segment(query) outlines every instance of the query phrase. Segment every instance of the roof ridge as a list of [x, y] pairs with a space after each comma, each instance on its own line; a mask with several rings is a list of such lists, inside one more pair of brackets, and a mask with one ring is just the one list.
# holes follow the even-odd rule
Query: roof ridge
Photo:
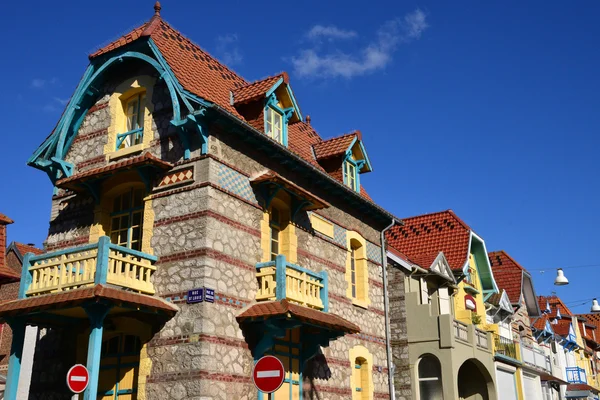
[[405, 222], [406, 225], [411, 219], [421, 218], [431, 216], [438, 214], [448, 214], [452, 216], [463, 228], [468, 231], [472, 231], [472, 230], [469, 225], [468, 225], [461, 219], [456, 215], [452, 209], [448, 209], [440, 211], [439, 211], [422, 214], [409, 217], [405, 217], [401, 219]]
[[[494, 251], [488, 252], [488, 256], [490, 256], [497, 253], [504, 254], [511, 262], [515, 264], [515, 266], [519, 268], [523, 271], [525, 272], [529, 272], [522, 266], [511, 256], [504, 250], [497, 250], [499, 251]], [[504, 265], [499, 265], [496, 267], [500, 268]]]
[[354, 130], [354, 131], [337, 136], [326, 139], [323, 139], [323, 142], [327, 142], [333, 140], [344, 138], [348, 136], [351, 136], [358, 135], [360, 131], [358, 130]]

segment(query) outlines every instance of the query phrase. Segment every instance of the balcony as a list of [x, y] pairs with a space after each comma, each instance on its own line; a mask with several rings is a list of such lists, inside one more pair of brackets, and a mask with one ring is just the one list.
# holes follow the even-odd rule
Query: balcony
[[477, 270], [473, 268], [469, 268], [468, 273], [464, 281], [465, 284], [464, 289], [469, 292], [470, 292], [474, 294], [480, 293], [479, 292], [477, 288], [478, 284]]
[[97, 284], [109, 284], [120, 288], [151, 295], [155, 293], [151, 278], [156, 270], [155, 265], [156, 257], [124, 247], [111, 244], [108, 237], [102, 236], [97, 243], [51, 253], [25, 258], [23, 267], [24, 271], [19, 297], [23, 298], [67, 291]]
[[566, 378], [569, 383], [582, 384], [587, 384], [586, 373], [584, 369], [577, 367], [567, 367], [565, 368], [566, 372]]
[[288, 262], [284, 255], [278, 255], [275, 261], [256, 264], [258, 284], [258, 291], [256, 297], [256, 301], [271, 301], [287, 299], [290, 302], [311, 308], [327, 312], [328, 310], [328, 276], [326, 271], [319, 272], [317, 273]]
[[503, 337], [498, 334], [494, 334], [495, 355], [498, 356], [520, 362], [519, 358], [519, 354], [517, 350], [517, 345], [515, 341], [511, 339]]
[[524, 363], [528, 365], [542, 370], [548, 373], [552, 373], [552, 367], [550, 357], [546, 355], [544, 351], [541, 349], [526, 345], [522, 343], [521, 348], [522, 359]]
[[453, 320], [453, 326], [454, 337], [457, 341], [470, 346], [474, 344], [478, 349], [489, 351], [490, 349], [488, 337], [488, 333], [477, 328], [473, 325], [466, 324], [461, 322], [457, 320]]

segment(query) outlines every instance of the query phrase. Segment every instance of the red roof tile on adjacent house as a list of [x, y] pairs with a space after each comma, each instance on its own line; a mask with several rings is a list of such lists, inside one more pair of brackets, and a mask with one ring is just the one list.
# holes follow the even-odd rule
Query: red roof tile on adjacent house
[[324, 327], [330, 329], [340, 330], [351, 334], [360, 332], [360, 328], [356, 325], [334, 314], [327, 313], [292, 303], [285, 299], [280, 301], [262, 302], [253, 305], [235, 318], [239, 322], [256, 319], [264, 319], [272, 317], [291, 315], [300, 320]]
[[549, 321], [549, 318], [547, 314], [542, 314], [539, 318], [535, 320], [533, 325], [535, 329], [539, 330], [540, 331], [544, 330], [546, 326], [546, 322]]
[[38, 248], [32, 245], [15, 242], [15, 246], [19, 252], [21, 256], [23, 256], [27, 253], [33, 253], [34, 255], [38, 255], [44, 253], [44, 250]]
[[14, 221], [5, 215], [1, 213], [0, 214], [0, 224], [10, 224], [14, 223]]
[[63, 187], [70, 183], [86, 180], [86, 178], [97, 177], [117, 171], [128, 169], [145, 165], [152, 165], [164, 170], [170, 169], [173, 165], [160, 159], [153, 155], [146, 152], [144, 154], [113, 163], [103, 167], [93, 169], [58, 180], [56, 184], [57, 187]]
[[505, 290], [511, 303], [515, 304], [519, 302], [522, 291], [522, 280], [524, 268], [517, 263], [513, 258], [508, 255], [505, 251], [501, 250], [502, 251], [489, 252], [488, 254], [495, 280], [499, 288]]
[[553, 321], [552, 326], [553, 329], [555, 333], [559, 335], [564, 337], [568, 336], [571, 323], [571, 319], [568, 319], [564, 320], [562, 319], [557, 321]]
[[250, 84], [236, 88], [232, 91], [234, 104], [241, 104], [265, 96], [266, 92], [274, 86], [279, 79], [283, 78], [284, 82], [289, 83], [289, 78], [286, 72], [282, 72], [282, 73], [256, 81]]
[[439, 212], [403, 219], [404, 226], [395, 226], [387, 232], [387, 239], [390, 245], [407, 255], [410, 259], [425, 254], [429, 255], [434, 253], [443, 252], [450, 266], [453, 271], [461, 270], [467, 261], [471, 229], [451, 210]]
[[591, 391], [594, 393], [599, 393], [599, 390], [589, 385], [585, 384], [568, 384], [566, 390], [569, 391]]
[[596, 327], [596, 335], [599, 340], [600, 338], [600, 314], [594, 314], [588, 313], [590, 314], [579, 314], [581, 315], [578, 315], [583, 317], [587, 320], [587, 324], [592, 325]]
[[562, 301], [559, 297], [552, 295], [554, 296], [538, 296], [538, 303], [541, 311], [547, 310], [546, 309], [547, 302], [550, 306], [550, 311], [549, 316], [553, 318], [557, 316], [557, 309], [560, 309], [561, 317], [571, 316], [574, 314], [570, 310]]
[[353, 132], [341, 136], [325, 140], [313, 145], [315, 155], [317, 159], [323, 159], [334, 156], [342, 154], [347, 150], [353, 141], [359, 134], [357, 132]]

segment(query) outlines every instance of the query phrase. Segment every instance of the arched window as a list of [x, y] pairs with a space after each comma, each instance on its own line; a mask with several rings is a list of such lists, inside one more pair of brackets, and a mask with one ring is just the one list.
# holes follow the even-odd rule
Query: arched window
[[422, 400], [443, 400], [443, 393], [441, 377], [441, 368], [439, 360], [435, 357], [431, 355], [425, 355], [419, 360], [418, 367], [419, 397]]
[[368, 265], [366, 253], [366, 241], [357, 232], [347, 231], [347, 247], [348, 251], [346, 267], [347, 295], [355, 304], [366, 308], [370, 303], [368, 289]]
[[142, 234], [143, 212], [144, 207], [143, 200], [143, 189], [139, 188], [131, 188], [114, 197], [110, 221], [110, 230], [109, 235], [112, 243], [136, 250], [141, 251], [142, 247]]
[[350, 350], [350, 358], [352, 369], [352, 376], [351, 380], [352, 390], [352, 400], [373, 400], [373, 381], [372, 377], [373, 361], [372, 356], [366, 348], [362, 346], [356, 346]]

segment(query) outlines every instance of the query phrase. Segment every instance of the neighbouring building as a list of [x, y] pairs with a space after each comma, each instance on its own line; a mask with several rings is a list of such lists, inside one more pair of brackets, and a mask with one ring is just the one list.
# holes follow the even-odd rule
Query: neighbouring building
[[[17, 299], [21, 273], [22, 255], [28, 252], [40, 254], [40, 250], [31, 245], [26, 245], [14, 242], [7, 247], [7, 225], [14, 222], [4, 215], [0, 213], [0, 304]], [[27, 398], [33, 360], [33, 355], [37, 332], [37, 328], [29, 326], [25, 329], [24, 346], [25, 348], [22, 357], [22, 361], [24, 372], [19, 378], [19, 387], [18, 398]], [[0, 398], [4, 398], [5, 381], [11, 352], [12, 336], [12, 331], [8, 323], [2, 322], [0, 328]]]
[[[565, 376], [568, 385], [561, 387], [561, 399], [597, 399], [600, 389], [598, 385], [597, 370], [594, 366], [595, 351], [586, 344], [594, 341], [592, 332], [586, 340], [580, 321], [585, 323], [585, 319], [574, 315], [571, 311], [557, 295], [550, 296], [539, 296], [538, 301], [547, 325], [546, 331], [551, 329], [557, 338], [560, 345], [556, 352], [559, 358], [559, 363], [564, 366]], [[542, 324], [536, 324], [537, 329], [541, 332]]]
[[[490, 263], [498, 286], [504, 293], [501, 303], [503, 307], [492, 309], [488, 313], [488, 319], [497, 319], [498, 331], [494, 333], [497, 381], [497, 385], [502, 388], [515, 387], [515, 391], [505, 390], [500, 392], [500, 399], [551, 400], [560, 393], [559, 386], [566, 384], [563, 373], [561, 368], [553, 367], [551, 349], [546, 340], [538, 341], [534, 334], [533, 321], [542, 315], [540, 309], [530, 273], [518, 263], [505, 251], [489, 252]], [[502, 316], [502, 309], [511, 311], [505, 320]]]
[[[82, 362], [91, 372], [85, 399], [267, 399], [251, 383], [254, 361], [269, 353], [279, 358], [285, 366], [284, 384], [271, 399], [317, 398], [366, 400], [390, 397], [384, 280], [381, 235], [396, 218], [372, 202], [360, 183], [360, 175], [372, 170], [360, 131], [324, 140], [301, 112], [286, 72], [250, 83], [162, 20], [157, 2], [152, 19], [89, 56], [90, 63], [53, 132], [34, 153], [28, 164], [47, 173], [55, 187], [49, 231], [42, 254], [26, 253], [17, 300], [0, 305], [0, 317], [12, 324], [13, 340], [5, 399], [16, 400], [25, 325], [39, 326], [29, 398], [60, 399], [68, 397], [64, 376], [71, 365]], [[465, 331], [459, 381], [469, 382], [473, 373], [489, 377], [493, 367], [487, 334], [473, 327], [468, 316]], [[468, 268], [467, 242], [480, 263], [486, 260], [483, 242], [465, 230], [464, 265]], [[482, 297], [493, 287], [490, 269], [484, 266]], [[493, 384], [482, 378], [483, 389], [493, 394]]]
[[[479, 236], [451, 210], [403, 219], [404, 224], [393, 227], [386, 235], [391, 249], [388, 253], [389, 273], [390, 320], [396, 392], [406, 391], [414, 400], [497, 399], [492, 335], [486, 322], [486, 307], [490, 298], [498, 292], [483, 239]], [[399, 312], [393, 305], [405, 303], [405, 313]], [[408, 342], [408, 355], [404, 344]]]

